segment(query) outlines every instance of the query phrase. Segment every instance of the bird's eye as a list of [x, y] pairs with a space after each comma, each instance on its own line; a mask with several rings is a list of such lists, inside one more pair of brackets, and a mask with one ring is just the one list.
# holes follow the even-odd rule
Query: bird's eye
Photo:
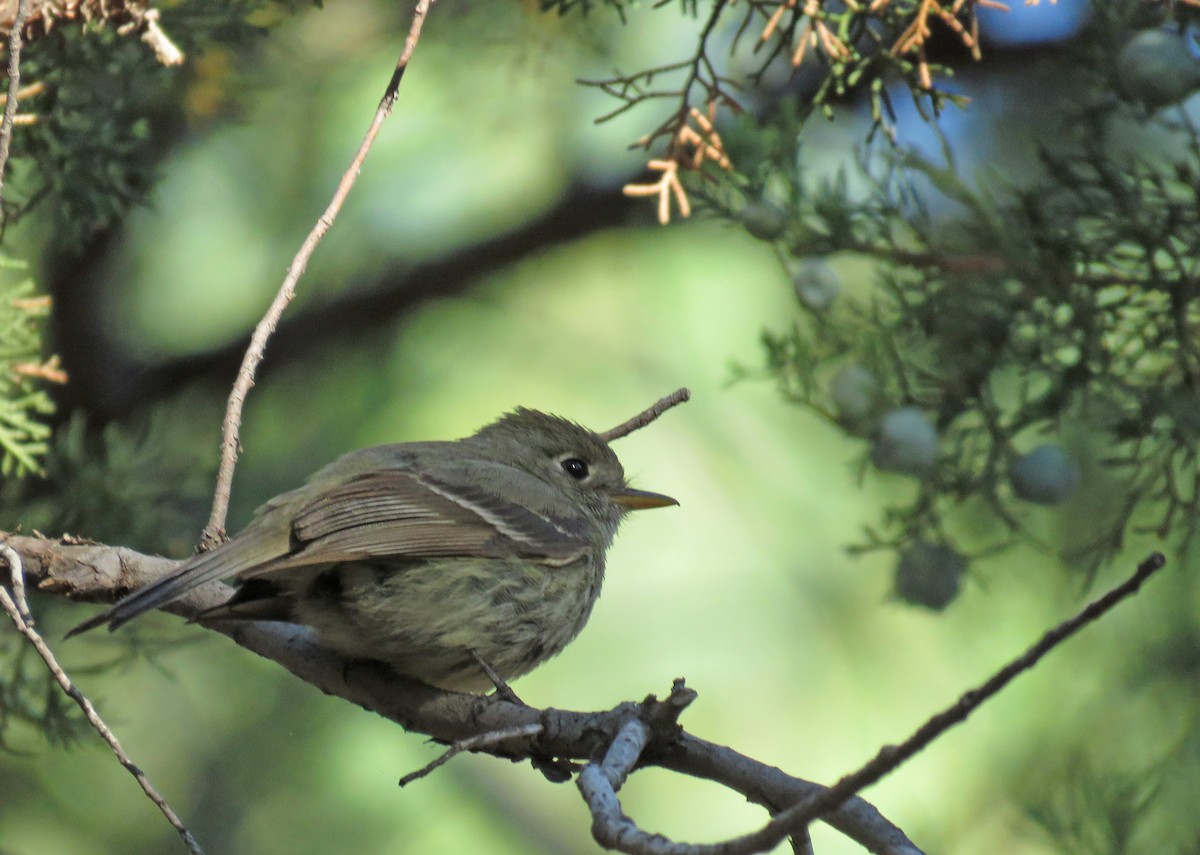
[[586, 462], [578, 458], [568, 458], [561, 461], [560, 465], [565, 472], [573, 478], [577, 480], [583, 480], [589, 475], [589, 468]]

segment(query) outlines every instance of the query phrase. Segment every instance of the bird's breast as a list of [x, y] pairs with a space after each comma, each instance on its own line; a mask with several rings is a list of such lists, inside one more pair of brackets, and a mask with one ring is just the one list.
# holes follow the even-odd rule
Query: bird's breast
[[437, 686], [456, 689], [486, 689], [490, 684], [470, 651], [482, 658], [507, 680], [520, 676], [561, 651], [583, 628], [599, 595], [603, 576], [603, 556], [585, 552], [570, 560], [543, 561], [510, 557], [449, 558], [399, 562], [375, 561], [346, 562], [319, 571], [296, 597], [297, 620], [311, 627], [330, 646], [346, 657], [384, 661], [407, 675]]

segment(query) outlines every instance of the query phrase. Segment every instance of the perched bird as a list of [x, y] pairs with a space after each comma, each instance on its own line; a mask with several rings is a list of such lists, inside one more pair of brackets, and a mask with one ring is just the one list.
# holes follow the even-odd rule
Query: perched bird
[[75, 634], [105, 623], [112, 629], [149, 610], [166, 605], [201, 584], [233, 576], [242, 585], [227, 603], [198, 615], [198, 620], [244, 619], [289, 621], [308, 626], [330, 647], [347, 658], [383, 661], [400, 673], [442, 688], [479, 691], [492, 685], [479, 659], [505, 680], [518, 677], [559, 652], [581, 631], [601, 590], [607, 550], [624, 515], [631, 510], [678, 504], [673, 498], [628, 487], [620, 461], [600, 435], [564, 418], [520, 408], [468, 437], [452, 442], [416, 442], [378, 446], [347, 454], [314, 474], [305, 485], [266, 502], [243, 531], [216, 549], [196, 555], [170, 575], [129, 594], [105, 612], [71, 630]]

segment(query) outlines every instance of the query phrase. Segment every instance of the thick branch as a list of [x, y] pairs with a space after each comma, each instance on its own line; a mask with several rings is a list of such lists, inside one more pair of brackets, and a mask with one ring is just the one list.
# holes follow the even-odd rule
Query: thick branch
[[[340, 295], [330, 300], [315, 299], [284, 316], [271, 340], [271, 359], [260, 369], [259, 378], [298, 360], [314, 359], [343, 346], [346, 339], [358, 340], [419, 310], [426, 301], [459, 296], [497, 270], [626, 222], [633, 208], [629, 199], [609, 187], [598, 188], [581, 184], [566, 188], [555, 204], [540, 214], [475, 244], [458, 246], [444, 256], [416, 264], [394, 261], [369, 277], [351, 280]], [[46, 281], [51, 292], [59, 295], [52, 321], [59, 352], [74, 383], [58, 392], [65, 411], [79, 406], [101, 419], [122, 418], [163, 398], [177, 396], [181, 388], [198, 382], [220, 387], [224, 394], [243, 357], [245, 344], [242, 338], [205, 350], [154, 363], [135, 360], [122, 342], [112, 338], [93, 320], [102, 302], [98, 276], [107, 269], [121, 242], [112, 238], [94, 245], [83, 258], [52, 259]]]
[[[632, 720], [647, 723], [655, 734], [644, 761], [665, 768], [722, 783], [771, 809], [792, 805], [797, 796], [819, 794], [826, 788], [788, 775], [775, 768], [692, 736], [672, 722], [691, 694], [679, 684], [666, 701], [626, 702], [606, 711], [588, 712], [532, 708], [501, 699], [442, 691], [398, 676], [382, 665], [347, 661], [327, 650], [308, 630], [291, 624], [260, 622], [216, 622], [210, 627], [241, 646], [275, 662], [328, 695], [336, 695], [408, 728], [445, 743], [466, 742], [482, 751], [510, 759], [530, 759], [543, 769], [562, 768], [565, 762], [603, 756], [623, 728]], [[168, 574], [179, 562], [103, 545], [0, 534], [0, 539], [22, 555], [28, 580], [36, 590], [78, 600], [110, 603], [123, 593]], [[903, 833], [863, 800], [854, 797], [822, 818], [871, 851], [888, 855], [912, 855], [919, 851]], [[187, 618], [229, 597], [229, 587], [215, 583], [200, 587], [166, 608]], [[476, 739], [488, 734], [504, 734], [505, 740]]]
[[[802, 835], [808, 823], [819, 817], [876, 853], [915, 855], [921, 851], [855, 793], [892, 770], [1036, 663], [1055, 646], [1132, 594], [1166, 562], [1156, 553], [1143, 562], [1132, 577], [1044, 635], [1035, 645], [925, 724], [901, 745], [885, 747], [872, 761], [829, 788], [801, 780], [730, 750], [693, 737], [674, 722], [695, 694], [678, 682], [666, 701], [649, 698], [641, 704], [623, 703], [608, 711], [587, 713], [533, 708], [494, 696], [490, 698], [442, 691], [399, 677], [380, 664], [346, 662], [322, 646], [308, 630], [288, 624], [219, 622], [214, 628], [240, 645], [273, 660], [326, 693], [336, 695], [442, 741], [512, 759], [529, 759], [549, 774], [567, 768], [572, 760], [606, 757], [586, 767], [579, 784], [594, 814], [598, 841], [626, 852], [672, 855], [737, 855], [766, 851], [789, 835]], [[715, 844], [682, 844], [643, 832], [622, 814], [614, 792], [637, 765], [652, 765], [720, 782], [768, 808], [775, 816], [759, 831]], [[99, 545], [0, 535], [0, 542], [19, 552], [37, 589], [79, 599], [108, 600], [170, 572], [175, 562]], [[173, 603], [169, 609], [188, 616], [229, 596], [227, 587], [214, 582]]]

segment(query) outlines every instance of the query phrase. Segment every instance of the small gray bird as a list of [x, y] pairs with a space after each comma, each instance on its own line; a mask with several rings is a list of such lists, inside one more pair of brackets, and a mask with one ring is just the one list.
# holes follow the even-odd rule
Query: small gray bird
[[347, 454], [314, 474], [305, 485], [266, 502], [243, 531], [216, 549], [194, 556], [170, 575], [126, 596], [105, 612], [73, 629], [70, 636], [107, 622], [110, 630], [147, 611], [166, 605], [201, 584], [233, 576], [243, 584], [227, 603], [200, 615], [198, 620], [241, 619], [290, 621], [310, 627], [330, 647], [347, 658], [383, 661], [402, 674], [452, 690], [482, 690], [492, 685], [476, 656], [507, 680], [519, 677], [562, 650], [582, 629], [600, 592], [607, 550], [624, 515], [631, 510], [678, 504], [673, 498], [628, 487], [621, 463], [601, 436], [567, 419], [519, 408], [467, 438], [451, 442], [417, 442], [378, 446]]

